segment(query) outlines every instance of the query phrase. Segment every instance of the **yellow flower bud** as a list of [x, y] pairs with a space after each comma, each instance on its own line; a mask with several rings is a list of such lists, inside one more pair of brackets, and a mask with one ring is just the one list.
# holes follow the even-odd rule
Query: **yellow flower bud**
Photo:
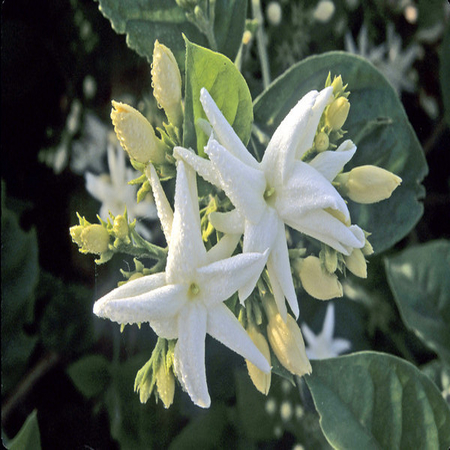
[[315, 138], [315, 147], [318, 152], [326, 151], [329, 147], [329, 139], [328, 135], [324, 132], [319, 132]]
[[115, 235], [118, 239], [123, 239], [127, 237], [129, 233], [128, 223], [126, 218], [121, 215], [119, 215], [115, 217], [113, 224], [113, 231]]
[[94, 224], [88, 226], [83, 229], [80, 235], [80, 239], [82, 244], [81, 251], [88, 253], [99, 254], [105, 253], [108, 249], [108, 245], [110, 241], [110, 237], [108, 232], [102, 225], [98, 224]]
[[160, 364], [159, 368], [156, 373], [156, 382], [158, 394], [159, 397], [162, 401], [166, 410], [170, 407], [173, 402], [175, 389], [175, 379], [173, 374], [171, 370], [166, 370], [165, 364]]
[[141, 113], [129, 105], [123, 103], [112, 101], [113, 108], [111, 112], [111, 117], [117, 137], [125, 151], [128, 153], [130, 157], [139, 162], [144, 164], [150, 161], [157, 164], [162, 164], [165, 160], [166, 145], [156, 137], [153, 127]]
[[292, 316], [288, 315], [285, 323], [278, 311], [273, 297], [266, 296], [263, 301], [268, 318], [267, 333], [270, 344], [275, 354], [282, 365], [293, 374], [300, 376], [312, 373], [312, 368], [306, 355], [305, 346], [301, 331], [298, 325]]
[[333, 101], [329, 107], [326, 113], [326, 123], [331, 129], [335, 131], [341, 129], [345, 122], [348, 116], [350, 107], [350, 103], [347, 98], [342, 96]]
[[143, 273], [137, 272], [130, 276], [131, 277], [127, 280], [130, 281], [134, 280], [140, 278], [141, 278], [145, 275]]
[[368, 256], [373, 254], [374, 252], [373, 248], [369, 241], [368, 241], [366, 237], [365, 245], [361, 250], [363, 254], [363, 255]]
[[339, 94], [345, 89], [343, 84], [342, 77], [340, 74], [339, 76], [334, 78], [332, 83], [331, 84], [332, 88], [333, 86], [333, 94], [335, 95]]
[[[271, 382], [271, 372], [267, 373], [263, 372], [259, 369], [252, 363], [246, 359], [247, 368], [251, 379], [258, 391], [265, 395], [267, 395], [269, 391]], [[256, 346], [261, 352], [267, 360], [270, 366], [271, 361], [270, 354], [270, 350], [267, 341], [263, 335], [263, 334], [258, 331], [255, 326], [251, 326], [247, 331], [250, 337]]]
[[182, 86], [181, 75], [177, 63], [173, 54], [170, 49], [160, 43], [156, 39], [153, 54], [153, 62], [151, 72], [153, 83], [154, 95], [158, 103], [164, 110], [170, 122], [177, 127], [181, 127], [182, 121], [182, 107], [181, 98], [182, 92], [181, 90]]
[[356, 202], [364, 204], [369, 204], [378, 202], [389, 198], [394, 190], [401, 184], [402, 179], [394, 174], [384, 169], [370, 165], [353, 168], [350, 172], [339, 174], [335, 180], [339, 191], [344, 195]]
[[306, 292], [313, 297], [320, 300], [328, 300], [334, 298], [343, 296], [343, 291], [342, 286], [335, 274], [331, 274], [322, 269], [320, 259], [314, 256], [308, 256], [301, 264], [299, 274], [302, 285]]
[[367, 263], [365, 259], [364, 255], [361, 249], [354, 249], [349, 256], [344, 256], [344, 259], [347, 269], [355, 275], [361, 278], [367, 278]]
[[70, 227], [69, 231], [73, 241], [81, 247], [83, 244], [82, 245], [81, 234], [82, 232], [85, 227], [81, 225], [78, 225]]

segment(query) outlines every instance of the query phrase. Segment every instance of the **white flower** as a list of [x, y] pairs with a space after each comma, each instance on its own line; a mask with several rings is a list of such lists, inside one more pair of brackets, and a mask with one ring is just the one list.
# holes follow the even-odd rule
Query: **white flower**
[[327, 308], [322, 330], [318, 335], [315, 335], [311, 329], [304, 322], [302, 325], [302, 331], [305, 338], [307, 340], [306, 353], [309, 359], [322, 359], [335, 357], [351, 348], [351, 344], [348, 340], [340, 338], [333, 339], [335, 317], [334, 304], [330, 303]]
[[[137, 177], [138, 173], [132, 169], [126, 166], [125, 151], [118, 145], [109, 144], [107, 150], [109, 174], [95, 175], [89, 172], [85, 173], [87, 191], [95, 198], [102, 203], [99, 213], [100, 217], [106, 221], [109, 216], [109, 211], [114, 215], [123, 214], [126, 206], [129, 219], [144, 217], [150, 219], [154, 219], [157, 217], [155, 205], [150, 195], [137, 204], [136, 195], [137, 187], [127, 183]], [[150, 231], [141, 223], [137, 222], [136, 227], [137, 231], [142, 234], [145, 238], [149, 239], [151, 235]]]
[[174, 214], [165, 196], [154, 168], [150, 166], [148, 172], [151, 179], [159, 215], [168, 244], [168, 258], [165, 272], [145, 276], [122, 285], [97, 301], [94, 306], [94, 314], [123, 324], [148, 322], [159, 336], [168, 339], [178, 339], [174, 353], [174, 363], [175, 373], [195, 404], [202, 407], [209, 407], [210, 401], [206, 380], [204, 355], [205, 349], [205, 338], [207, 333], [250, 361], [265, 372], [270, 372], [270, 367], [266, 359], [257, 348], [237, 319], [223, 302], [239, 289], [261, 273], [267, 258], [267, 253], [247, 253], [221, 259], [224, 254], [231, 254], [239, 238], [222, 239], [208, 254], [202, 242], [195, 173], [179, 161], [177, 171]]
[[[174, 148], [174, 154], [189, 163], [203, 178], [223, 189], [235, 207], [230, 213], [212, 213], [210, 219], [215, 228], [224, 232], [244, 232], [243, 252], [261, 252], [270, 247], [267, 266], [274, 296], [280, 313], [285, 321], [287, 316], [285, 296], [295, 316], [300, 313], [292, 279], [284, 223], [289, 226], [328, 245], [347, 256], [355, 248], [361, 248], [365, 241], [364, 232], [357, 226], [349, 226], [350, 218], [346, 203], [332, 185], [331, 182], [357, 150], [352, 141], [346, 141], [335, 151], [323, 151], [308, 164], [300, 159], [311, 147], [320, 118], [332, 95], [333, 88], [329, 87], [320, 92], [312, 91], [305, 95], [290, 112], [278, 127], [270, 141], [261, 162], [257, 162], [247, 150], [205, 89], [201, 90], [201, 102], [214, 132], [205, 149], [210, 161], [199, 157], [189, 150], [179, 147]], [[253, 289], [257, 280], [247, 287], [247, 291]]]

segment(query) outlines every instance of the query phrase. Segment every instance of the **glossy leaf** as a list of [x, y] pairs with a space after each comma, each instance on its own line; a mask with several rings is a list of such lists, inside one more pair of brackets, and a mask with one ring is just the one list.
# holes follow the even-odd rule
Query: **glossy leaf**
[[445, 362], [450, 363], [450, 279], [449, 275], [450, 261], [450, 241], [440, 240], [410, 248], [393, 257], [386, 258], [385, 263], [388, 280], [404, 322], [425, 344], [436, 352]]
[[11, 450], [40, 450], [41, 448], [40, 435], [39, 426], [37, 418], [37, 412], [35, 409], [28, 417], [20, 430], [13, 440], [7, 443], [5, 442], [5, 447]]
[[200, 101], [200, 89], [206, 88], [226, 118], [243, 142], [247, 143], [250, 136], [253, 117], [251, 96], [245, 80], [236, 67], [227, 57], [192, 43], [186, 40], [186, 80], [185, 113], [183, 144], [186, 147], [196, 148], [200, 155], [204, 155], [204, 148], [209, 138], [197, 123], [199, 119], [207, 119]]
[[432, 449], [446, 449], [450, 441], [450, 411], [449, 407], [434, 384], [414, 366], [407, 362], [391, 355], [372, 352], [364, 352], [338, 358], [318, 361], [312, 361], [313, 373], [305, 378], [320, 416], [321, 427], [330, 444], [336, 449], [407, 449], [411, 448]]
[[345, 167], [346, 171], [355, 166], [371, 164], [390, 170], [402, 178], [402, 185], [395, 191], [390, 199], [372, 205], [360, 205], [350, 201], [349, 205], [352, 221], [371, 233], [370, 241], [377, 252], [385, 250], [403, 238], [415, 225], [423, 213], [423, 207], [420, 201], [425, 194], [421, 182], [427, 172], [427, 166], [421, 147], [404, 111], [403, 106], [391, 86], [381, 73], [367, 61], [359, 57], [341, 52], [332, 52], [310, 57], [295, 65], [271, 84], [254, 102], [255, 123], [270, 137], [281, 121], [302, 96], [314, 89], [321, 90], [330, 71], [332, 76], [341, 74], [351, 93], [349, 98], [351, 105], [349, 116], [344, 127], [348, 132], [345, 137], [353, 140], [359, 147], [354, 157]]

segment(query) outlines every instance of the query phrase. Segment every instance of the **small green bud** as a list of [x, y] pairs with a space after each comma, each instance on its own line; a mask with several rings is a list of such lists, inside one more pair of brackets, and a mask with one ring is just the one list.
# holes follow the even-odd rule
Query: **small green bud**
[[167, 370], [164, 364], [160, 364], [158, 369], [156, 373], [156, 383], [158, 395], [167, 410], [173, 402], [175, 389], [175, 379], [171, 369]]
[[122, 215], [119, 215], [114, 218], [113, 227], [113, 231], [116, 237], [121, 240], [125, 239], [128, 236], [129, 232], [128, 223], [126, 218]]
[[329, 148], [329, 138], [326, 132], [319, 132], [316, 136], [314, 141], [316, 150], [319, 152], [323, 152]]
[[350, 107], [350, 103], [347, 98], [342, 96], [333, 101], [326, 111], [326, 123], [331, 130], [336, 131], [341, 129], [345, 122], [348, 116]]
[[84, 228], [84, 226], [80, 225], [75, 225], [77, 226], [72, 226], [69, 230], [73, 241], [81, 247], [83, 244], [81, 238], [81, 234]]
[[81, 231], [80, 237], [82, 245], [80, 251], [88, 253], [99, 254], [99, 255], [108, 251], [108, 246], [110, 241], [110, 237], [108, 232], [105, 227], [99, 224], [94, 224], [86, 227]]

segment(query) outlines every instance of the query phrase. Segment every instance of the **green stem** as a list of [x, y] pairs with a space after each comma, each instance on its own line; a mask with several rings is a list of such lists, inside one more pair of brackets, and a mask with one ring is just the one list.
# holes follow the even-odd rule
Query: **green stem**
[[264, 90], [269, 86], [271, 81], [269, 63], [267, 50], [266, 45], [266, 36], [264, 32], [264, 22], [262, 13], [261, 8], [260, 0], [252, 0], [252, 10], [254, 19], [256, 19], [258, 23], [258, 28], [256, 32], [256, 38], [259, 57], [260, 59]]

